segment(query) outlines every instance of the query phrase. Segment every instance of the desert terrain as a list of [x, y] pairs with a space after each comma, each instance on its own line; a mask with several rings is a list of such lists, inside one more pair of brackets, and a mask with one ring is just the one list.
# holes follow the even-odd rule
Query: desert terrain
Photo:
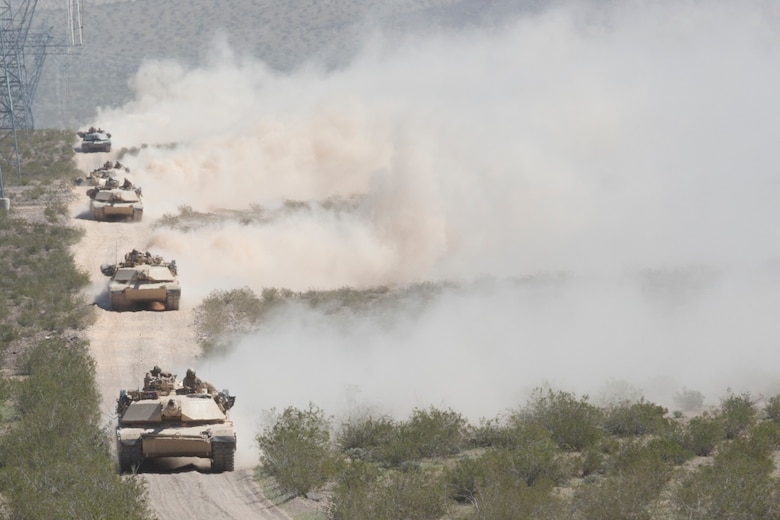
[[[776, 338], [780, 249], [774, 239], [778, 160], [773, 143], [780, 111], [776, 96], [777, 8], [759, 0], [746, 7], [664, 3], [594, 8], [595, 2], [573, 3], [465, 24], [474, 2], [410, 3], [406, 19], [384, 12], [350, 18], [348, 3], [334, 2], [321, 13], [316, 2], [298, 2], [299, 11], [287, 12], [287, 2], [240, 3], [271, 29], [267, 41], [201, 37], [215, 28], [193, 10], [181, 13], [186, 22], [166, 28], [181, 2], [165, 3], [164, 17], [139, 25], [154, 51], [131, 50], [136, 38], [126, 30], [101, 33], [101, 43], [121, 49], [89, 71], [91, 86], [107, 81], [77, 124], [108, 127], [145, 193], [148, 211], [141, 224], [103, 224], [84, 217], [84, 201], [75, 200], [71, 213], [87, 235], [74, 254], [91, 279], [99, 318], [89, 331], [108, 421], [118, 389], [136, 385], [154, 363], [180, 373], [193, 364], [204, 377], [232, 381], [248, 426], [239, 442], [249, 442], [265, 409], [315, 402], [339, 417], [362, 405], [402, 418], [417, 406], [450, 406], [476, 421], [519, 405], [534, 387], [546, 385], [593, 397], [594, 401], [644, 397], [674, 409], [674, 395], [686, 387], [701, 391], [711, 407], [730, 391], [768, 397], [778, 393]], [[421, 306], [343, 323], [307, 310], [275, 317], [215, 358], [205, 359], [198, 350], [192, 311], [212, 290], [284, 288], [302, 292], [428, 283], [451, 283], [451, 289]], [[180, 312], [113, 313], [107, 310], [99, 266], [132, 247], [158, 251], [179, 261], [185, 285]], [[186, 479], [224, 484], [236, 476], [212, 476], [182, 460], [182, 468], [143, 474], [160, 500]], [[197, 228], [154, 225], [163, 218], [184, 213], [202, 216]], [[256, 514], [271, 514], [257, 488], [238, 501]], [[47, 118], [57, 124], [73, 121], [52, 94]], [[247, 20], [226, 12], [218, 25], [248, 33]], [[131, 20], [143, 20], [149, 1], [122, 5]], [[80, 156], [84, 172], [102, 159]], [[489, 2], [496, 16], [511, 2]], [[214, 504], [192, 504], [195, 518]], [[109, 20], [113, 3], [94, 10]], [[86, 105], [83, 85], [76, 106]]]

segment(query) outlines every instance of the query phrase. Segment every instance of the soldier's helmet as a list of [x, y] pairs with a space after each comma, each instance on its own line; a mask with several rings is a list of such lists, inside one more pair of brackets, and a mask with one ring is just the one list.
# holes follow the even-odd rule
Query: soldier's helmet
[[186, 373], [186, 375], [188, 378], [195, 377], [195, 371], [191, 369], [188, 369]]
[[162, 371], [160, 367], [157, 365], [155, 365], [151, 372], [153, 376], [159, 376]]

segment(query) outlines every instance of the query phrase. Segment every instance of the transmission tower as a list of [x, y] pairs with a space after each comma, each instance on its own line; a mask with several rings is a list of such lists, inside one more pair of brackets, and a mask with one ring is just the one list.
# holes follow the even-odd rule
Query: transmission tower
[[[9, 139], [13, 139], [12, 152], [13, 157], [7, 162], [16, 165], [17, 175], [21, 178], [21, 164], [18, 147], [17, 132], [34, 130], [34, 123], [32, 107], [35, 94], [47, 54], [61, 54], [69, 49], [82, 44], [80, 0], [65, 0], [67, 4], [67, 29], [64, 41], [57, 43], [51, 34], [53, 27], [34, 33], [30, 31], [38, 0], [0, 0], [0, 144]], [[7, 205], [2, 177], [2, 169], [0, 169], [0, 198]]]

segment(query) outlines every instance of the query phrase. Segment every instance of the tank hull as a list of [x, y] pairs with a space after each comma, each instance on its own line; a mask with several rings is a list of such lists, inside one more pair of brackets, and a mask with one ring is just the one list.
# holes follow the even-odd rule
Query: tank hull
[[120, 415], [116, 430], [116, 440], [119, 463], [121, 472], [138, 471], [145, 460], [172, 457], [193, 457], [210, 459], [213, 472], [233, 471], [236, 446], [236, 435], [233, 424], [227, 413], [235, 398], [228, 395], [227, 391], [214, 395], [205, 393], [193, 394], [180, 394], [181, 389], [176, 393], [153, 391], [130, 391], [121, 393], [117, 410]]

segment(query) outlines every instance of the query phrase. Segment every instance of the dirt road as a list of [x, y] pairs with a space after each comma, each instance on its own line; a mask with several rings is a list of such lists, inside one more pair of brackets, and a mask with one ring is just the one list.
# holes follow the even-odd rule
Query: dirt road
[[[136, 388], [150, 367], [157, 365], [178, 373], [193, 365], [199, 353], [193, 326], [193, 309], [197, 302], [188, 301], [184, 286], [180, 310], [166, 312], [144, 311], [119, 313], [110, 311], [105, 288], [108, 280], [100, 273], [100, 263], [113, 263], [116, 257], [133, 248], [145, 249], [151, 228], [149, 223], [93, 222], [86, 214], [86, 187], [75, 188], [70, 210], [76, 224], [87, 232], [74, 251], [75, 262], [91, 277], [90, 297], [96, 301], [97, 320], [87, 331], [97, 371], [97, 381], [103, 397], [101, 408], [107, 423], [115, 424], [114, 406], [119, 389]], [[239, 467], [232, 473], [210, 474], [208, 461], [196, 459], [174, 459], [149, 466], [142, 474], [147, 483], [151, 506], [160, 520], [186, 518], [191, 520], [208, 519], [259, 519], [276, 520], [292, 518], [271, 504], [252, 477], [252, 469]]]

